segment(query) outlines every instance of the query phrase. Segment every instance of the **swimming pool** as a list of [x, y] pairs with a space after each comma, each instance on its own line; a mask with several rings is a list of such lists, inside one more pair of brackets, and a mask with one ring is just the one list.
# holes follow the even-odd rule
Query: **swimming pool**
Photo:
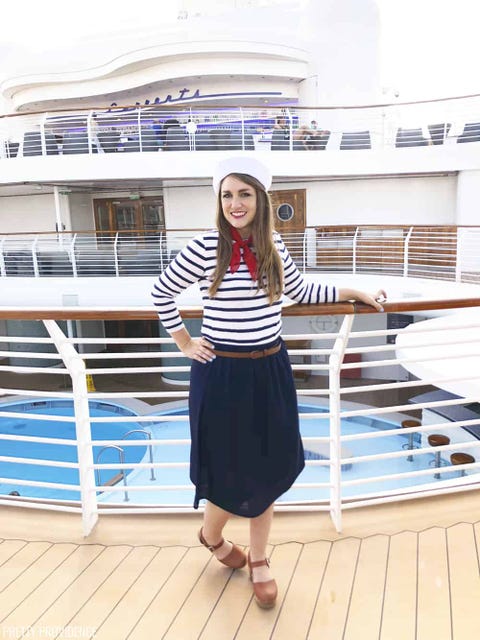
[[[429, 469], [434, 462], [434, 452], [414, 455], [412, 461], [408, 460], [408, 452], [402, 453], [408, 441], [408, 435], [400, 434], [348, 441], [342, 447], [342, 457], [358, 458], [355, 462], [342, 465], [343, 481], [347, 481], [398, 473], [406, 476], [390, 480], [373, 481], [358, 485], [344, 486], [342, 495], [347, 498], [370, 493], [379, 493], [422, 484], [437, 482], [432, 473], [421, 477], [411, 477], [405, 474], [413, 471]], [[307, 464], [294, 486], [278, 499], [280, 503], [291, 502], [298, 503], [329, 500], [329, 490], [328, 486], [300, 488], [298, 484], [322, 483], [329, 484], [329, 466], [319, 466], [318, 462], [328, 459], [328, 442], [316, 443], [309, 441], [308, 437], [329, 438], [329, 423], [327, 418], [316, 418], [301, 417], [300, 426], [302, 437], [307, 439], [304, 446]], [[131, 503], [148, 504], [159, 503], [170, 506], [192, 506], [193, 492], [188, 475], [188, 466], [158, 470], [158, 483], [170, 486], [190, 485], [186, 490], [137, 491], [130, 494]], [[189, 437], [186, 407], [158, 412], [163, 418], [185, 416], [185, 422], [167, 420], [149, 427], [153, 440], [177, 440]], [[342, 436], [353, 437], [359, 434], [370, 434], [398, 429], [399, 424], [371, 417], [342, 418], [341, 425]], [[185, 444], [163, 445], [153, 446], [154, 461], [183, 462], [189, 460], [189, 446]], [[136, 469], [129, 476], [129, 486], [149, 486], [148, 470]], [[402, 451], [401, 457], [378, 460], [360, 461], [361, 456], [379, 453], [390, 453]], [[298, 406], [300, 414], [327, 413], [327, 408], [302, 403]], [[100, 502], [119, 503], [123, 497], [117, 492], [105, 492], [99, 498]], [[457, 472], [441, 471], [442, 480], [458, 476]], [[414, 434], [414, 445], [419, 448], [421, 440], [420, 434]], [[466, 442], [472, 438], [464, 431]], [[444, 465], [447, 459], [441, 458]]]
[[[370, 493], [389, 491], [437, 481], [432, 474], [421, 478], [408, 476], [408, 472], [430, 468], [434, 458], [434, 452], [415, 455], [411, 461], [407, 459], [407, 452], [399, 457], [361, 461], [362, 456], [403, 451], [407, 442], [407, 434], [387, 435], [389, 431], [398, 428], [398, 423], [371, 417], [342, 418], [341, 434], [348, 439], [342, 445], [342, 458], [353, 458], [353, 462], [342, 464], [342, 482], [363, 479], [373, 479], [359, 485], [343, 485], [343, 496], [347, 498]], [[126, 469], [130, 504], [159, 504], [171, 506], [192, 506], [194, 489], [189, 480], [189, 443], [152, 445], [153, 462], [181, 463], [181, 466], [155, 469], [156, 479], [152, 485], [150, 469]], [[278, 500], [297, 503], [328, 500], [329, 496], [329, 466], [321, 466], [321, 460], [328, 462], [328, 441], [312, 441], [308, 438], [329, 438], [329, 420], [319, 416], [309, 419], [308, 414], [327, 412], [326, 408], [301, 402], [299, 406], [301, 434], [304, 439], [306, 466], [293, 487]], [[154, 420], [139, 426], [137, 413], [125, 407], [111, 403], [90, 401], [91, 417], [126, 416], [121, 422], [92, 422], [92, 440], [120, 440], [131, 430], [142, 429], [151, 435], [152, 440], [184, 440], [189, 438], [188, 411], [183, 402], [171, 410], [162, 405], [149, 413]], [[71, 400], [34, 401], [30, 402], [2, 403], [0, 407], [0, 434], [27, 435], [75, 440], [75, 425], [73, 421], [30, 420], [25, 416], [13, 418], [2, 416], [2, 412], [15, 412], [32, 415], [73, 416], [73, 405]], [[27, 479], [68, 484], [78, 484], [78, 469], [42, 466], [34, 463], [26, 465], [0, 461], [0, 478]], [[77, 462], [77, 447], [46, 443], [29, 443], [12, 440], [0, 440], [3, 455], [34, 459]], [[17, 491], [23, 496], [48, 499], [80, 500], [79, 491], [52, 488], [30, 487], [0, 482], [0, 495]], [[124, 502], [123, 482], [119, 484], [118, 469], [102, 469], [97, 484], [115, 484], [121, 488], [121, 492], [104, 490], [98, 494], [98, 501], [109, 504]], [[131, 434], [142, 442], [141, 446], [123, 447], [126, 463], [149, 462], [150, 456], [143, 434]], [[98, 462], [118, 464], [118, 450], [106, 449]], [[372, 434], [381, 432], [386, 434], [375, 438], [354, 439], [357, 434]], [[378, 481], [373, 478], [388, 474], [403, 474], [395, 479]], [[132, 487], [165, 485], [165, 489], [135, 490]], [[102, 447], [94, 444], [94, 459], [95, 463]], [[459, 474], [443, 471], [441, 476], [444, 480]], [[420, 434], [414, 434], [415, 447], [420, 445]], [[321, 487], [300, 487], [313, 484], [324, 483]], [[470, 439], [465, 431], [465, 440]], [[162, 421], [154, 421], [161, 416]]]
[[[32, 463], [25, 464], [0, 461], [0, 478], [30, 480], [74, 485], [79, 483], [79, 474], [77, 469], [35, 464], [34, 460], [44, 460], [77, 463], [78, 459], [76, 446], [46, 442], [38, 443], [1, 439], [0, 444], [2, 456], [32, 459]], [[44, 415], [69, 418], [74, 416], [73, 404], [71, 400], [51, 399], [14, 402], [7, 402], [0, 404], [0, 434], [62, 439], [67, 442], [76, 438], [74, 421], [62, 420], [33, 419], [37, 416]], [[92, 440], [120, 440], [131, 430], [142, 428], [135, 420], [137, 414], [125, 407], [111, 403], [90, 401], [90, 416], [103, 418], [125, 416], [125, 421], [92, 423]], [[36, 487], [6, 483], [0, 480], [0, 494], [8, 494], [13, 491], [27, 497], [67, 500], [80, 500], [79, 491], [54, 488]], [[140, 462], [146, 451], [146, 446], [124, 447], [125, 462]], [[119, 463], [118, 451], [110, 447], [101, 452], [101, 463]], [[99, 484], [111, 483], [119, 471], [114, 469], [103, 469], [99, 475]], [[93, 454], [95, 462], [103, 446], [94, 445]], [[17, 417], [8, 417], [1, 414], [5, 412], [23, 414]], [[133, 434], [129, 438], [136, 437], [143, 442], [146, 438]]]

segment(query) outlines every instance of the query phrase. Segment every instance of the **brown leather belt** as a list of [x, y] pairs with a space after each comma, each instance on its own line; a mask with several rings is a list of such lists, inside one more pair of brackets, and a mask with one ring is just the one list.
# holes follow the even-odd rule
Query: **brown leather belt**
[[214, 354], [221, 357], [240, 358], [258, 359], [272, 355], [280, 351], [281, 347], [281, 343], [275, 346], [267, 349], [258, 350], [254, 350], [249, 352], [232, 352], [226, 351], [214, 350]]

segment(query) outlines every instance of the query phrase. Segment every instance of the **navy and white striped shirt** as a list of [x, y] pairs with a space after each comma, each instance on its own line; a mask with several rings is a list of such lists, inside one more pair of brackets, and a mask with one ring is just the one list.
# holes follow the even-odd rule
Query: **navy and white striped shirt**
[[[257, 290], [257, 285], [252, 280], [243, 258], [237, 271], [233, 273], [228, 269], [214, 298], [208, 297], [216, 262], [216, 256], [219, 232], [209, 231], [194, 237], [161, 274], [154, 286], [152, 294], [161, 322], [169, 333], [181, 330], [184, 326], [174, 300], [176, 296], [193, 283], [198, 281], [204, 305], [202, 335], [214, 343], [256, 346], [274, 341], [281, 334], [281, 318], [282, 300], [270, 304], [264, 289]], [[274, 241], [283, 263], [284, 273], [284, 294], [296, 302], [307, 304], [336, 302], [337, 294], [335, 287], [305, 281], [295, 265], [279, 234], [274, 232]]]

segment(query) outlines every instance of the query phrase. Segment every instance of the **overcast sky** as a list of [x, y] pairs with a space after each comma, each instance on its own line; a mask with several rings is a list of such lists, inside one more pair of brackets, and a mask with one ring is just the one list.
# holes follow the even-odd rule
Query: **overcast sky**
[[[480, 2], [476, 0], [377, 0], [381, 22], [381, 64], [382, 86], [389, 88], [389, 97], [397, 90], [402, 100], [459, 95], [480, 92], [480, 75], [477, 62], [480, 58], [478, 27], [480, 15]], [[145, 15], [153, 24], [159, 15], [162, 21], [175, 21], [181, 1], [142, 0], [138, 3], [123, 5], [116, 0], [84, 0], [76, 4], [66, 4], [64, 0], [25, 0], [21, 2], [7, 2], [2, 8], [2, 29], [0, 33], [0, 61], [14, 42], [28, 46], [37, 51], [44, 45], [49, 49], [55, 41], [61, 44], [71, 41], [75, 33], [94, 34], [145, 24]]]

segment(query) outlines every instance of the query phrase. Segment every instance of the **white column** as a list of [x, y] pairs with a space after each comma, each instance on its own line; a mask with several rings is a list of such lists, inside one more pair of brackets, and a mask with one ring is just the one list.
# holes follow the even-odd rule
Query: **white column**
[[62, 232], [63, 229], [62, 216], [59, 187], [54, 185], [54, 193], [55, 211], [56, 227], [58, 232]]
[[480, 170], [467, 170], [458, 172], [457, 185], [456, 216], [454, 224], [461, 225], [478, 225], [478, 203], [480, 200]]

